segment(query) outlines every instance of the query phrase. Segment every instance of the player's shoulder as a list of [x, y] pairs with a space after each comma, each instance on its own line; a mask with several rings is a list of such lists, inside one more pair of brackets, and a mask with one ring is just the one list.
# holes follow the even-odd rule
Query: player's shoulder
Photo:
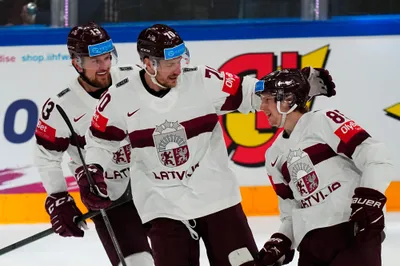
[[44, 127], [55, 130], [55, 128], [61, 126], [63, 120], [56, 107], [59, 106], [64, 110], [68, 108], [68, 107], [73, 105], [67, 103], [74, 102], [71, 100], [66, 100], [72, 93], [70, 88], [64, 88], [52, 96], [46, 99], [39, 110], [39, 126]]
[[310, 122], [319, 123], [324, 123], [328, 122], [330, 124], [334, 123], [332, 124], [340, 125], [348, 121], [353, 121], [349, 117], [342, 113], [340, 110], [332, 108], [327, 108], [323, 109], [311, 111], [305, 114], [305, 115]]
[[138, 65], [119, 65], [121, 66], [116, 66], [112, 67], [110, 71], [113, 72], [126, 74], [130, 72], [140, 71], [142, 68]]
[[188, 65], [182, 68], [182, 73], [185, 74], [193, 74], [191, 73], [197, 74], [201, 72], [202, 66], [194, 66]]
[[111, 95], [114, 97], [123, 97], [121, 98], [127, 97], [123, 95], [125, 95], [135, 87], [135, 80], [139, 77], [135, 77], [135, 75], [128, 75], [120, 78], [114, 81], [113, 79], [113, 83], [107, 91], [107, 94]]
[[199, 77], [201, 77], [203, 72], [202, 70], [202, 66], [197, 66], [187, 65], [183, 67], [182, 68], [182, 74], [181, 74], [183, 78], [193, 79]]
[[43, 104], [42, 103], [42, 108], [43, 108], [57, 104], [60, 105], [64, 104], [63, 103], [68, 97], [71, 93], [71, 89], [68, 87], [63, 89], [62, 89], [45, 100]]

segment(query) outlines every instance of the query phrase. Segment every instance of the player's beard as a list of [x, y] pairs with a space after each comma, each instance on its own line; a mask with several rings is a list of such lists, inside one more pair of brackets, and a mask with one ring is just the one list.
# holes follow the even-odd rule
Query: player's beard
[[179, 75], [171, 75], [162, 81], [159, 81], [157, 78], [157, 82], [161, 85], [167, 88], [173, 88], [177, 86], [179, 78]]
[[110, 87], [111, 85], [112, 80], [111, 79], [111, 75], [109, 71], [108, 72], [108, 73], [104, 75], [100, 75], [96, 74], [94, 78], [90, 78], [85, 75], [85, 72], [84, 74], [86, 78], [86, 79], [90, 81], [90, 85], [95, 86], [93, 87], [99, 88], [101, 89]]

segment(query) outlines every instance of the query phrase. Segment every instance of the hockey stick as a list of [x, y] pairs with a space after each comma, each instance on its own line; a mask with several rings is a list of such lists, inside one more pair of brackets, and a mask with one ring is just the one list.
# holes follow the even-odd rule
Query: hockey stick
[[[54, 233], [54, 232], [53, 228], [50, 228], [43, 231], [28, 237], [24, 239], [5, 247], [1, 249], [0, 250], [0, 256], [26, 245], [41, 239], [45, 237]], [[97, 211], [89, 211], [81, 216], [77, 219], [77, 223], [90, 219], [96, 216], [101, 212]], [[119, 202], [116, 204], [110, 206], [107, 210], [113, 209], [113, 208], [123, 204], [129, 201], [131, 199], [127, 199], [129, 200]]]
[[[56, 103], [56, 107], [62, 117], [66, 123], [68, 127], [71, 132], [73, 140], [75, 141], [78, 152], [80, 158], [86, 175], [89, 183], [91, 192], [96, 195], [99, 191], [88, 169], [81, 151], [78, 140], [76, 132], [75, 132], [71, 123], [68, 117], [63, 109]], [[114, 247], [119, 259], [122, 266], [127, 266], [123, 255], [117, 239], [113, 230], [110, 222], [106, 213], [104, 209], [99, 209], [102, 216], [108, 232], [113, 243]]]

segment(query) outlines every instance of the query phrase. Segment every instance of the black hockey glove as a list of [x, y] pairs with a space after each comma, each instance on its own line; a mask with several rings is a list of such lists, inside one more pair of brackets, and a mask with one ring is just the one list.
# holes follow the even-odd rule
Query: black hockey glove
[[279, 263], [278, 265], [284, 265], [290, 263], [293, 259], [295, 251], [290, 248], [292, 243], [290, 239], [284, 235], [280, 233], [274, 233], [271, 237], [264, 245], [258, 254], [258, 257], [256, 261], [256, 266], [264, 266], [275, 265]]
[[354, 223], [354, 233], [357, 239], [361, 241], [366, 241], [377, 236], [377, 235], [381, 235], [385, 225], [383, 209], [387, 199], [385, 195], [378, 191], [370, 188], [363, 187], [355, 188], [355, 193], [353, 197], [351, 206], [352, 212], [350, 217], [350, 221]]

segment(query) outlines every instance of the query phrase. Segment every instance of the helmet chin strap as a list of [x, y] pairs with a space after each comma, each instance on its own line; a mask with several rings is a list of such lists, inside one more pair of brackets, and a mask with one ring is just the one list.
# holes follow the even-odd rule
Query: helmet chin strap
[[296, 109], [297, 105], [298, 104], [294, 104], [287, 112], [282, 112], [280, 106], [281, 106], [281, 102], [279, 101], [277, 101], [277, 109], [280, 114], [282, 114], [281, 122], [280, 123], [279, 128], [282, 128], [284, 126], [286, 119], [287, 115], [294, 111]]
[[157, 85], [162, 88], [166, 89], [169, 88], [162, 85], [156, 80], [157, 70], [157, 65], [158, 67], [157, 61], [154, 60], [153, 63], [155, 73], [153, 74], [149, 73], [149, 71], [148, 71], [146, 66], [143, 62], [143, 68], [145, 71], [150, 77], [152, 82], [156, 84]]

